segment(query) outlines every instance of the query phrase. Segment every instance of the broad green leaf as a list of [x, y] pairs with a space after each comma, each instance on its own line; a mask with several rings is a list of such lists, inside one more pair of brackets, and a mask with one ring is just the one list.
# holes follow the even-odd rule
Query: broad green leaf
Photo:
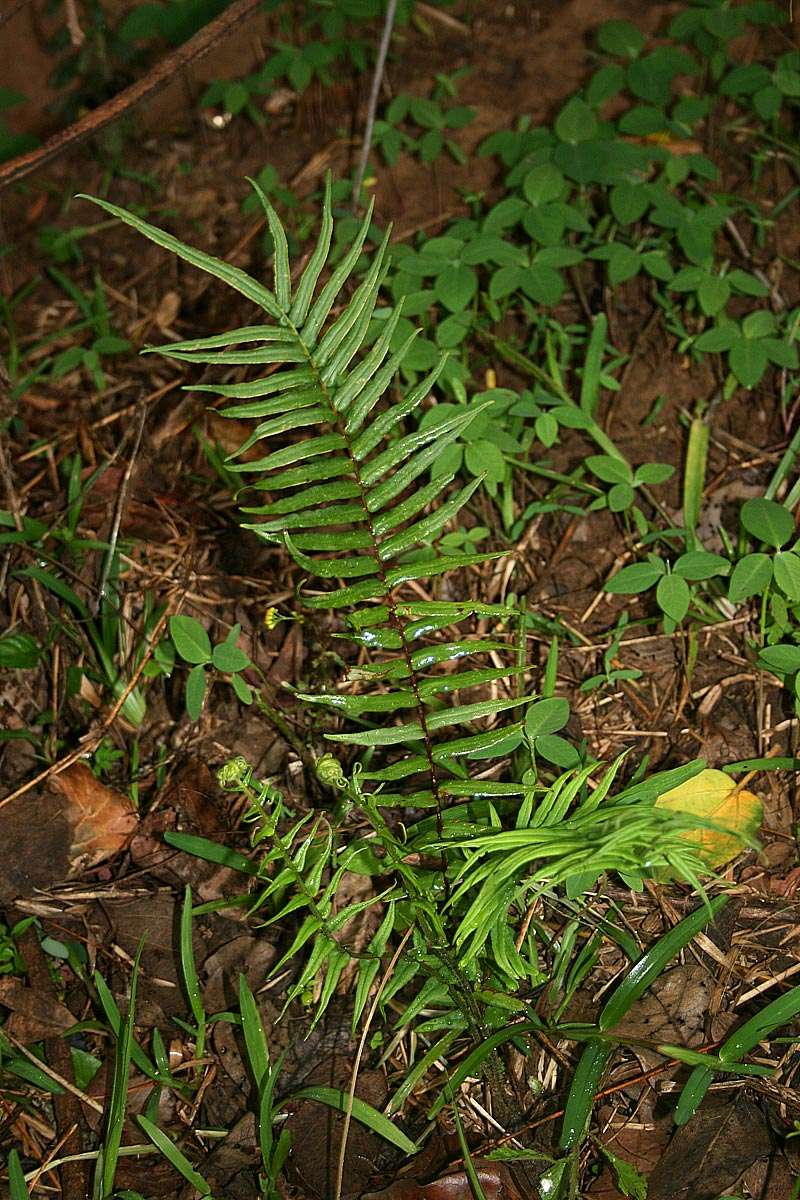
[[623, 20], [611, 20], [603, 23], [599, 28], [596, 35], [599, 48], [609, 54], [624, 58], [636, 58], [646, 43], [646, 35], [635, 25], [631, 21]]
[[709, 328], [693, 340], [695, 349], [707, 352], [717, 352], [730, 351], [737, 341], [737, 329], [732, 323]]
[[434, 286], [434, 293], [437, 299], [452, 312], [460, 312], [468, 305], [477, 290], [478, 280], [475, 271], [470, 267], [464, 264], [448, 267], [437, 276]]
[[761, 594], [770, 583], [772, 578], [772, 558], [764, 553], [754, 553], [745, 556], [736, 563], [731, 574], [728, 592], [728, 599], [733, 603], [740, 603], [754, 595]]
[[706, 580], [719, 575], [728, 575], [731, 565], [729, 560], [720, 555], [705, 551], [699, 550], [688, 552], [680, 556], [673, 565], [673, 573], [687, 580], [694, 581]]
[[618, 458], [607, 455], [589, 455], [584, 461], [592, 473], [603, 481], [611, 484], [622, 483], [631, 483], [634, 475], [627, 463]]
[[251, 660], [238, 646], [225, 642], [214, 647], [212, 653], [212, 663], [216, 669], [228, 674], [240, 671], [251, 665]]
[[668, 462], [644, 462], [641, 466], [636, 468], [636, 472], [633, 476], [633, 481], [637, 484], [665, 484], [675, 473], [675, 467], [670, 467]]
[[187, 678], [185, 693], [185, 701], [187, 713], [192, 720], [198, 720], [202, 711], [206, 688], [206, 669], [203, 664], [199, 664], [190, 671]]
[[526, 174], [523, 184], [523, 192], [530, 203], [536, 206], [555, 200], [560, 196], [564, 188], [565, 182], [563, 174], [550, 163], [541, 163]]
[[212, 648], [208, 634], [202, 625], [195, 618], [184, 615], [174, 615], [169, 618], [169, 632], [176, 649], [183, 659], [187, 662], [195, 664], [208, 663], [212, 658]]
[[570, 770], [579, 766], [581, 761], [577, 750], [571, 743], [561, 736], [552, 734], [543, 734], [536, 739], [535, 746], [537, 755], [565, 770]]
[[597, 119], [594, 112], [587, 103], [578, 96], [573, 96], [562, 108], [554, 123], [554, 130], [558, 138], [563, 142], [574, 144], [587, 141], [593, 138], [597, 130]]
[[758, 339], [769, 336], [775, 332], [776, 322], [774, 315], [767, 309], [761, 308], [750, 313], [742, 320], [742, 331], [746, 339]]
[[608, 593], [621, 595], [636, 594], [646, 591], [666, 575], [663, 564], [656, 565], [649, 562], [632, 564], [623, 568], [606, 583], [605, 589]]
[[792, 551], [780, 551], [774, 555], [773, 563], [774, 581], [791, 601], [800, 601], [800, 557]]
[[632, 224], [640, 220], [650, 205], [650, 196], [646, 186], [642, 184], [620, 183], [611, 189], [609, 196], [609, 206], [614, 217], [620, 224], [625, 225]]
[[740, 515], [743, 528], [755, 538], [776, 549], [780, 549], [794, 534], [795, 524], [793, 516], [784, 506], [773, 501], [762, 498], [755, 498], [744, 502]]
[[725, 307], [730, 296], [731, 290], [729, 283], [725, 279], [710, 275], [703, 279], [697, 290], [697, 296], [702, 310], [706, 315], [715, 316]]
[[656, 591], [656, 599], [663, 612], [674, 621], [679, 622], [683, 620], [687, 613], [691, 599], [690, 589], [686, 581], [682, 576], [675, 574], [661, 576]]
[[559, 697], [554, 697], [547, 699], [539, 700], [530, 705], [525, 717], [525, 732], [529, 740], [533, 741], [543, 735], [555, 733], [566, 725], [569, 718], [569, 703], [566, 699]]
[[781, 675], [788, 675], [800, 671], [800, 646], [784, 643], [762, 648], [759, 654], [758, 665]]
[[743, 340], [735, 344], [729, 351], [729, 362], [731, 370], [738, 382], [748, 389], [753, 388], [761, 379], [768, 365], [768, 356], [763, 344], [757, 340]]

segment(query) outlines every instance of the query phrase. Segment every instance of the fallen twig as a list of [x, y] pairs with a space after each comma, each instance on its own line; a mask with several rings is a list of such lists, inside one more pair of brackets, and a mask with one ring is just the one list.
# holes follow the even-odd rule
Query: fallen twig
[[24, 177], [82, 141], [96, 133], [173, 80], [176, 74], [208, 52], [217, 41], [259, 8], [260, 0], [237, 0], [234, 4], [173, 52], [167, 55], [142, 78], [85, 116], [47, 140], [39, 147], [0, 165], [0, 189]]

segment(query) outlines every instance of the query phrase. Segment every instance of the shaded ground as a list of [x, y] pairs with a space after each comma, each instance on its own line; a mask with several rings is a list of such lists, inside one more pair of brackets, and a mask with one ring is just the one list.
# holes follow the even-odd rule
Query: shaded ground
[[[14, 856], [0, 866], [0, 894], [8, 924], [33, 914], [54, 942], [74, 941], [123, 998], [137, 942], [147, 932], [137, 1015], [139, 1031], [161, 1030], [176, 1070], [194, 1071], [189, 1043], [174, 1019], [186, 1011], [175, 950], [177, 910], [186, 883], [199, 904], [235, 895], [240, 885], [234, 873], [164, 846], [163, 831], [179, 829], [247, 848], [240, 812], [217, 787], [213, 769], [238, 753], [297, 798], [314, 793], [296, 744], [309, 734], [304, 714], [288, 706], [279, 726], [218, 690], [196, 725], [186, 721], [179, 685], [158, 680], [147, 693], [147, 718], [136, 738], [138, 814], [126, 802], [130, 760], [113, 763], [97, 793], [77, 765], [56, 790], [35, 788], [0, 811], [3, 844]], [[121, 517], [121, 536], [136, 544], [126, 561], [124, 638], [131, 654], [142, 632], [141, 594], [176, 603], [222, 635], [239, 622], [251, 656], [276, 690], [334, 671], [330, 629], [294, 624], [265, 629], [264, 613], [292, 598], [296, 574], [279, 550], [263, 548], [237, 528], [232, 501], [209, 465], [200, 437], [233, 450], [241, 432], [207, 409], [203, 393], [184, 392], [181, 365], [127, 353], [110, 360], [102, 389], [83, 370], [31, 385], [19, 402], [20, 425], [9, 443], [12, 481], [21, 510], [44, 521], [62, 517], [67, 506], [63, 465], [78, 450], [85, 473], [103, 467], [79, 518], [82, 535], [107, 539], [139, 412], [145, 429]], [[4, 198], [2, 288], [8, 300], [42, 272], [41, 230], [94, 224], [69, 275], [88, 291], [101, 270], [114, 330], [134, 346], [196, 336], [238, 323], [229, 296], [119, 226], [106, 227], [87, 203], [68, 199], [77, 190], [103, 194], [128, 207], [143, 204], [186, 239], [258, 275], [265, 270], [261, 223], [241, 212], [246, 176], [271, 163], [301, 197], [315, 192], [327, 168], [340, 175], [351, 168], [363, 108], [352, 80], [292, 99], [263, 132], [241, 119], [216, 131], [185, 101], [208, 79], [240, 65], [243, 34], [139, 116], [121, 155], [129, 178], [113, 177], [90, 149], [77, 149]], [[473, 581], [485, 600], [525, 593], [530, 608], [577, 631], [574, 645], [562, 648], [559, 681], [592, 754], [608, 758], [627, 748], [665, 767], [702, 755], [713, 765], [793, 749], [796, 730], [784, 698], [754, 670], [748, 617], [736, 617], [700, 632], [696, 669], [687, 682], [682, 642], [643, 618], [627, 635], [618, 660], [644, 674], [611, 693], [581, 692], [580, 683], [601, 668], [609, 629], [622, 605], [598, 589], [629, 546], [612, 516], [597, 512], [589, 518], [537, 517], [527, 529], [515, 563]], [[389, 66], [387, 89], [425, 92], [433, 72], [469, 67], [459, 98], [479, 111], [461, 138], [466, 151], [522, 114], [547, 119], [584, 78], [590, 29], [610, 18], [626, 17], [657, 30], [676, 5], [574, 0], [569, 3], [472, 5], [471, 13], [429, 14], [426, 33], [409, 33], [401, 61]], [[611, 1076], [597, 1114], [606, 1144], [650, 1176], [650, 1198], [715, 1196], [744, 1180], [745, 1196], [784, 1200], [792, 1184], [791, 1143], [777, 1143], [800, 1112], [788, 1051], [779, 1084], [717, 1090], [702, 1119], [673, 1138], [669, 1101], [678, 1067], [634, 1052]], [[796, 796], [793, 781], [770, 773], [758, 782], [765, 804], [764, 853], [747, 857], [737, 879], [736, 918], [711, 933], [632, 1013], [626, 1034], [697, 1046], [717, 1044], [756, 995], [800, 969], [794, 890]], [[711, 371], [680, 361], [662, 329], [643, 322], [641, 296], [597, 297], [608, 308], [615, 345], [633, 355], [606, 423], [633, 461], [681, 462], [686, 434], [680, 419], [714, 398], [714, 425], [706, 499], [721, 509], [759, 490], [785, 448], [787, 426], [768, 387], [720, 401]], [[165, 1124], [233, 1130], [220, 1145], [193, 1133], [189, 1141], [215, 1191], [233, 1197], [253, 1195], [254, 1128], [240, 1046], [229, 1025], [219, 1023], [210, 1038], [198, 1108], [165, 1094], [159, 1116]], [[431, 170], [407, 158], [378, 174], [376, 212], [403, 237], [438, 229], [465, 209], [459, 189], [491, 190], [494, 160], [471, 158], [466, 168], [441, 158]], [[207, 1012], [234, 1007], [239, 970], [257, 987], [286, 940], [281, 930], [254, 928], [239, 908], [196, 921], [195, 948]], [[58, 1033], [91, 1015], [90, 990], [69, 971], [48, 977], [29, 933], [23, 949], [29, 979], [0, 978], [5, 1033], [21, 1043], [59, 1044]], [[89, 728], [99, 728], [107, 712], [98, 694], [67, 695], [68, 653], [46, 673], [0, 675], [0, 713], [6, 730], [21, 732], [46, 708], [57, 713], [43, 740], [54, 759]], [[307, 1041], [305, 1016], [293, 1011], [271, 1030], [276, 1049], [288, 1048], [288, 1082], [348, 1084], [353, 1052], [345, 1000]], [[315, 1148], [294, 1160], [290, 1194], [318, 1198], [330, 1193], [340, 1119], [299, 1104], [289, 1117], [295, 1145]], [[51, 332], [57, 349], [69, 346], [78, 308], [49, 276], [14, 311], [13, 338], [20, 347]], [[41, 1163], [63, 1132], [63, 1116], [11, 1090], [0, 1095], [3, 1137]], [[351, 1138], [344, 1194], [379, 1193], [393, 1176], [383, 1141], [360, 1129]], [[621, 888], [614, 892], [632, 929], [648, 942], [683, 914], [683, 900], [647, 892], [634, 902]], [[546, 1150], [564, 1085], [555, 1068], [569, 1048], [538, 1047], [527, 1067], [548, 1102], [532, 1116]], [[161, 1161], [125, 1159], [117, 1183], [152, 1197], [176, 1194], [176, 1175]], [[360, 1075], [359, 1094], [379, 1108], [404, 1072], [405, 1050], [400, 1042], [379, 1067], [375, 1057]], [[393, 1184], [387, 1200], [445, 1195], [416, 1187], [459, 1159], [449, 1133], [434, 1142], [416, 1179]], [[0, 745], [0, 782], [8, 795], [44, 766], [22, 738]], [[73, 1118], [91, 1138], [108, 1084], [105, 1065], [80, 1098]], [[110, 814], [130, 841], [110, 866], [91, 831]], [[596, 1016], [595, 996], [623, 966], [607, 951], [577, 1020]], [[9, 580], [5, 617], [38, 619], [20, 582]], [[513, 1197], [515, 1182], [497, 1165], [485, 1167], [487, 1195]], [[601, 1160], [587, 1193], [610, 1200], [619, 1195]], [[91, 557], [75, 561], [75, 585], [96, 592], [96, 564]], [[552, 460], [560, 470], [586, 452], [580, 440], [566, 438]], [[107, 730], [109, 747], [129, 753], [133, 730], [121, 721]], [[264, 1022], [271, 1028], [282, 1004], [280, 987], [262, 994]], [[549, 638], [531, 636], [531, 661], [544, 664]], [[537, 495], [537, 484], [520, 479], [519, 510]], [[150, 1085], [133, 1074], [130, 1113]], [[521, 384], [487, 354], [485, 366], [510, 384]], [[104, 1056], [102, 1040], [85, 1033], [80, 1047]], [[75, 805], [104, 819], [75, 825]], [[797, 230], [787, 221], [778, 234], [795, 247]], [[645, 423], [660, 395], [668, 398], [655, 421]], [[667, 501], [674, 513], [681, 503], [678, 480]], [[463, 1175], [447, 1195], [470, 1195]], [[488, 499], [484, 523], [497, 526]]]

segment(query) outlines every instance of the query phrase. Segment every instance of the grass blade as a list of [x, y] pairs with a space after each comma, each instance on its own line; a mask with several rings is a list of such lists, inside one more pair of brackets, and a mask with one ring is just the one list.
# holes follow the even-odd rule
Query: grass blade
[[120, 1149], [126, 1109], [127, 1093], [134, 1034], [136, 995], [140, 963], [144, 943], [142, 939], [137, 949], [132, 970], [128, 1013], [117, 1037], [115, 1060], [102, 1163], [102, 1195], [105, 1200], [113, 1195], [116, 1170]]
[[586, 354], [583, 371], [580, 395], [580, 408], [589, 416], [593, 415], [599, 396], [603, 353], [606, 345], [607, 321], [605, 314], [601, 313], [596, 316]]
[[[739, 1060], [775, 1030], [793, 1020], [800, 1011], [800, 987], [796, 987], [769, 1004], [733, 1033], [718, 1050], [718, 1058], [728, 1066], [738, 1065], [740, 1073], [749, 1074]], [[699, 1064], [693, 1071], [682, 1092], [675, 1110], [675, 1123], [682, 1126], [693, 1116], [703, 1099], [713, 1079], [713, 1069]]]
[[269, 1053], [260, 1013], [256, 1002], [245, 975], [239, 974], [239, 1000], [243, 1032], [249, 1065], [260, 1094], [266, 1076], [269, 1071]]
[[169, 1137], [144, 1115], [139, 1115], [137, 1120], [144, 1132], [163, 1155], [191, 1186], [195, 1188], [203, 1197], [209, 1197], [211, 1193], [210, 1185], [195, 1169], [191, 1163]]
[[30, 1194], [26, 1184], [20, 1161], [19, 1155], [15, 1148], [9, 1152], [8, 1164], [9, 1200], [30, 1200]]
[[[708, 905], [703, 905], [668, 932], [637, 961], [603, 1008], [598, 1019], [598, 1030], [605, 1033], [613, 1029], [655, 979], [663, 972], [678, 952], [692, 940], [727, 903], [727, 897], [721, 895]], [[565, 1150], [573, 1149], [583, 1138], [587, 1129], [600, 1079], [613, 1047], [606, 1042], [591, 1042], [584, 1050], [574, 1076], [565, 1109], [559, 1146]]]
[[180, 922], [180, 960], [184, 985], [197, 1030], [195, 1057], [199, 1059], [203, 1057], [205, 1038], [206, 1016], [195, 962], [192, 937], [192, 903], [191, 888], [187, 886], [185, 893]]
[[[368, 1103], [357, 1097], [352, 1097], [352, 1116], [405, 1153], [411, 1155], [418, 1153], [419, 1147], [400, 1130], [390, 1120]], [[308, 1086], [292, 1094], [292, 1099], [311, 1099], [344, 1113], [350, 1109], [350, 1096], [340, 1089], [320, 1086]]]

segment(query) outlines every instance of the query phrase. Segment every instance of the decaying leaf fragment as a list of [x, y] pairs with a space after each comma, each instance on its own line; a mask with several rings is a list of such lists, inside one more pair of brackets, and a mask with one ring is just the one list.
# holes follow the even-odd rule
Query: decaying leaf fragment
[[705, 769], [691, 779], [663, 794], [656, 801], [656, 806], [678, 812], [691, 814], [713, 823], [717, 828], [700, 828], [686, 832], [686, 839], [696, 846], [709, 869], [719, 868], [735, 858], [755, 836], [763, 818], [761, 801], [751, 792], [738, 788], [733, 780], [721, 770]]
[[72, 829], [71, 854], [71, 874], [94, 866], [120, 852], [127, 843], [136, 828], [137, 816], [130, 800], [95, 777], [89, 767], [83, 763], [75, 763], [52, 778], [50, 787], [66, 798], [65, 814]]

